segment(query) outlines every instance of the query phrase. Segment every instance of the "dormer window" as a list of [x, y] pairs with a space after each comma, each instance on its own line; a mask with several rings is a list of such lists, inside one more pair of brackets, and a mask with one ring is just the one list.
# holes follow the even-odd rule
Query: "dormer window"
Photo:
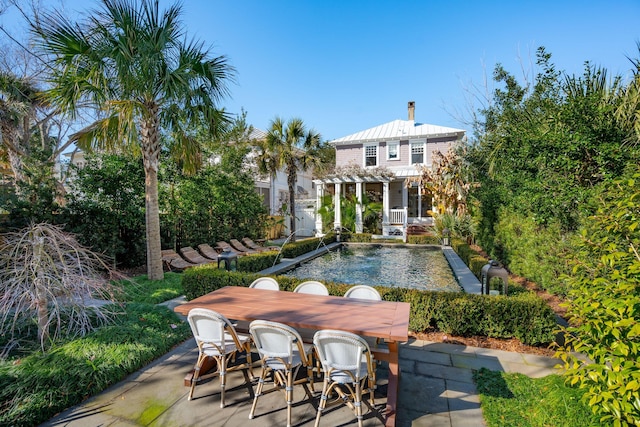
[[376, 167], [378, 164], [378, 144], [370, 144], [364, 146], [364, 163], [365, 167]]
[[411, 164], [425, 164], [425, 142], [423, 141], [411, 142]]

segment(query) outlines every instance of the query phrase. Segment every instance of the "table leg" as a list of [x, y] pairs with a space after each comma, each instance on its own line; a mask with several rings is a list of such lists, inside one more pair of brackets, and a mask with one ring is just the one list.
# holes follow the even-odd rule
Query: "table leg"
[[399, 379], [399, 362], [398, 343], [394, 341], [392, 342], [387, 342], [389, 351], [388, 360], [388, 370], [387, 403], [385, 413], [385, 427], [394, 427], [395, 425]]

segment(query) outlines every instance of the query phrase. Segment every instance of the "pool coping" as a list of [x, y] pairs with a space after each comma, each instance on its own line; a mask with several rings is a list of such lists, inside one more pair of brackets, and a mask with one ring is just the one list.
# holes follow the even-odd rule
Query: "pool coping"
[[405, 245], [378, 243], [345, 242], [333, 242], [315, 250], [294, 258], [284, 258], [279, 264], [263, 270], [257, 274], [270, 275], [277, 275], [294, 268], [305, 262], [322, 255], [345, 243], [351, 245], [372, 245], [415, 247], [441, 247], [442, 251], [450, 266], [454, 276], [465, 293], [476, 294], [481, 294], [481, 283], [462, 260], [451, 247], [447, 246], [433, 245]]

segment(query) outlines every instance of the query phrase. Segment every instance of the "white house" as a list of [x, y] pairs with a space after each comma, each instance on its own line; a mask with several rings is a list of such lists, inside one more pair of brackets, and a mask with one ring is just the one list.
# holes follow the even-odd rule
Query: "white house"
[[[416, 184], [407, 186], [407, 178], [419, 176], [418, 166], [431, 167], [433, 152], [438, 151], [444, 154], [455, 144], [463, 142], [466, 138], [466, 130], [415, 122], [415, 102], [408, 102], [408, 120], [396, 120], [340, 138], [330, 141], [336, 151], [336, 170], [348, 170], [350, 166], [355, 166], [370, 172], [367, 176], [344, 174], [315, 180], [317, 188], [317, 205], [319, 209], [321, 196], [326, 193], [333, 194], [335, 198], [334, 229], [342, 228], [339, 199], [344, 195], [353, 194], [360, 203], [364, 192], [380, 195], [383, 203], [382, 236], [406, 235], [407, 224], [431, 222], [429, 212], [432, 206], [432, 196], [426, 193]], [[362, 218], [361, 205], [357, 204], [355, 232], [362, 232]], [[316, 229], [322, 230], [322, 219], [316, 215]], [[390, 172], [376, 176], [378, 169]]]

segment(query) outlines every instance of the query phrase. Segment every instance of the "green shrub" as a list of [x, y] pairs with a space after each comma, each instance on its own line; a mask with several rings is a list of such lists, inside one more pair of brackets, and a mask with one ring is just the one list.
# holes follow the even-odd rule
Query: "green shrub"
[[256, 254], [252, 254], [248, 256], [242, 256], [238, 258], [238, 270], [245, 272], [257, 272], [271, 267], [274, 265], [274, 261], [278, 258], [279, 252], [277, 251], [266, 251]]
[[[595, 215], [586, 220], [581, 229], [582, 238], [574, 257], [572, 275], [565, 278], [569, 288], [568, 309], [571, 327], [566, 329], [566, 346], [558, 353], [565, 362], [567, 380], [573, 385], [578, 384], [585, 392], [585, 399], [595, 413], [601, 415], [603, 421], [611, 422], [615, 425], [640, 425], [640, 254], [640, 172], [628, 179], [616, 181], [602, 188], [598, 200], [600, 205]], [[592, 362], [586, 364], [575, 352], [581, 353]]]
[[437, 236], [433, 235], [412, 235], [407, 237], [407, 243], [414, 244], [427, 244], [440, 245], [440, 240]]
[[281, 257], [286, 258], [294, 258], [317, 249], [323, 245], [327, 245], [336, 241], [336, 237], [334, 233], [329, 233], [321, 238], [311, 238], [293, 242], [286, 243], [282, 248], [281, 253]]
[[159, 355], [164, 354], [191, 335], [188, 325], [178, 320], [177, 316], [166, 307], [143, 304], [128, 304], [115, 325], [106, 326], [84, 337], [68, 341], [46, 354], [37, 352], [22, 358], [18, 362], [6, 361], [0, 363], [0, 425], [10, 426], [33, 426], [44, 422], [63, 410], [74, 405], [103, 390], [149, 363]]
[[[508, 297], [500, 297], [388, 287], [374, 286], [379, 292], [384, 300], [391, 301], [407, 302], [411, 305], [409, 329], [416, 332], [421, 332], [435, 328], [450, 334], [466, 336], [479, 335], [500, 338], [509, 338], [516, 337], [526, 344], [535, 345], [547, 344], [553, 342], [556, 326], [555, 315], [548, 305], [533, 293], [523, 290]], [[183, 274], [182, 284], [186, 297], [190, 300], [225, 286], [247, 286], [260, 275], [237, 272], [231, 272], [207, 266], [189, 268]], [[275, 276], [282, 291], [293, 291], [298, 284], [307, 279], [284, 276]], [[352, 285], [324, 281], [330, 295], [342, 296]]]
[[349, 242], [360, 243], [368, 243], [372, 241], [372, 234], [370, 233], [355, 233], [351, 234], [351, 233], [347, 236], [346, 236]]

